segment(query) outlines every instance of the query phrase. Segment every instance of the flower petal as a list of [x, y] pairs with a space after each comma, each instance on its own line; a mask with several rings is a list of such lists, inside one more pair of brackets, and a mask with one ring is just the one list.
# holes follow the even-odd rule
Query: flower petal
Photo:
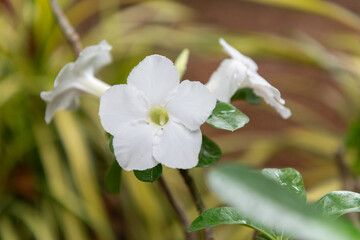
[[78, 104], [78, 100], [77, 98], [79, 94], [79, 92], [73, 89], [74, 90], [69, 90], [55, 95], [53, 94], [53, 90], [49, 92], [41, 92], [40, 96], [44, 101], [48, 102], [46, 107], [45, 116], [45, 120], [48, 125], [51, 121], [55, 112], [59, 110], [65, 109], [70, 110], [77, 108]]
[[54, 88], [57, 87], [61, 87], [72, 83], [77, 81], [75, 79], [79, 77], [79, 74], [75, 74], [74, 68], [75, 66], [73, 62], [66, 64], [60, 71], [56, 77], [54, 81]]
[[181, 124], [169, 120], [169, 121], [164, 127], [162, 134], [159, 138], [157, 142], [154, 142], [154, 150], [153, 154], [156, 160], [166, 166], [172, 168], [188, 169], [196, 166], [198, 162], [198, 157], [201, 147], [202, 141], [202, 137], [200, 129], [195, 131], [191, 131]]
[[205, 84], [211, 93], [215, 95], [216, 98], [220, 101], [229, 103], [231, 98], [237, 90], [242, 81], [246, 78], [247, 67], [240, 62], [232, 59], [224, 59], [221, 63], [217, 70], [212, 74], [209, 81]]
[[258, 69], [258, 67], [256, 63], [250, 58], [242, 54], [237, 50], [227, 43], [224, 39], [220, 38], [219, 41], [220, 45], [223, 47], [224, 51], [234, 59], [239, 61], [246, 65], [249, 69], [253, 71], [257, 71]]
[[148, 116], [148, 111], [147, 104], [145, 98], [142, 93], [132, 86], [122, 84], [120, 85], [115, 85], [108, 89], [100, 98], [99, 115], [102, 125], [106, 131], [113, 135], [115, 134], [117, 130], [125, 124], [129, 122], [135, 121], [146, 120]]
[[202, 124], [206, 121], [211, 114], [216, 104], [216, 99], [202, 83], [198, 82], [193, 82], [186, 80], [180, 83], [180, 85], [176, 94], [170, 101], [166, 107], [170, 117], [173, 120], [179, 123], [183, 124], [190, 130], [195, 130], [199, 129]]
[[159, 130], [146, 123], [139, 122], [137, 123], [129, 123], [122, 125], [114, 135], [113, 143], [114, 151], [115, 156], [117, 161], [122, 168], [127, 171], [136, 170], [145, 170], [154, 167], [159, 163], [153, 158], [153, 141], [155, 133]]
[[104, 40], [99, 43], [99, 44], [87, 47], [80, 52], [79, 56], [75, 62], [75, 67], [77, 71], [83, 71], [87, 73], [92, 75], [98, 71], [99, 69], [112, 62], [112, 57], [110, 53], [112, 46], [107, 43], [108, 42]]
[[165, 57], [158, 55], [152, 55], [147, 57], [136, 66], [131, 72], [128, 77], [127, 84], [135, 87], [144, 93], [148, 101], [151, 106], [164, 106], [171, 98], [176, 92], [179, 84], [179, 74], [176, 68], [172, 62]]
[[255, 94], [263, 98], [265, 102], [277, 110], [278, 113], [285, 119], [289, 118], [291, 115], [291, 110], [283, 106], [285, 104], [285, 100], [281, 98], [281, 96], [280, 91], [267, 82], [267, 81], [258, 74], [254, 72], [250, 72], [247, 79], [240, 84], [240, 88], [243, 88], [248, 87], [253, 89]]

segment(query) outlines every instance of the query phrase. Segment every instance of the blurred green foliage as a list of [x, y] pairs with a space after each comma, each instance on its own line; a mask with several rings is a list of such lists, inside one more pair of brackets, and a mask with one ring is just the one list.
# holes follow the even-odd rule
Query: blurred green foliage
[[[112, 196], [105, 193], [104, 176], [114, 157], [108, 147], [108, 140], [98, 120], [98, 100], [90, 97], [82, 97], [80, 110], [73, 112], [58, 112], [50, 126], [44, 123], [45, 104], [39, 97], [40, 92], [52, 88], [55, 77], [63, 65], [75, 59], [53, 18], [48, 0], [1, 0], [0, 5], [0, 172], [0, 239], [136, 239], [182, 239], [181, 228], [164, 195], [157, 185], [138, 181], [132, 173], [123, 172], [122, 194]], [[291, 80], [299, 78], [296, 74], [278, 75], [283, 83], [281, 91], [289, 95], [315, 99], [332, 110], [347, 126], [360, 110], [359, 92], [360, 62], [359, 35], [353, 31], [335, 32], [328, 35], [321, 43], [301, 33], [290, 36], [283, 36], [262, 32], [234, 32], [211, 25], [200, 24], [195, 19], [199, 13], [179, 1], [87, 0], [76, 1], [66, 0], [60, 2], [70, 20], [79, 32], [85, 46], [97, 43], [104, 38], [113, 46], [114, 62], [100, 73], [100, 77], [110, 84], [124, 83], [130, 70], [148, 54], [161, 53], [173, 59], [187, 46], [191, 52], [189, 68], [194, 64], [192, 58], [204, 63], [218, 61], [225, 57], [217, 43], [218, 38], [222, 37], [247, 55], [322, 69], [334, 80], [336, 86], [321, 89], [323, 95], [317, 95], [318, 90], [303, 92], [304, 86], [310, 82], [305, 80], [302, 85], [294, 86]], [[290, 123], [280, 131], [273, 133], [240, 129], [239, 134], [214, 134], [210, 136], [222, 149], [224, 156], [221, 162], [229, 159], [260, 166], [267, 163], [281, 152], [295, 149], [313, 160], [309, 168], [304, 170], [303, 175], [309, 186], [320, 185], [307, 197], [314, 199], [340, 186], [333, 154], [346, 138], [343, 131], [338, 131], [327, 116], [290, 97], [285, 98], [293, 113]], [[359, 17], [345, 9], [327, 1], [302, 0], [295, 4], [293, 0], [276, 1], [253, 1], [273, 7], [284, 7], [290, 10], [304, 11], [337, 21], [352, 28], [359, 29]], [[178, 173], [174, 170], [165, 168], [163, 174], [176, 198], [182, 203], [191, 220], [198, 216]], [[225, 227], [216, 230], [217, 239], [251, 239], [252, 232], [242, 228]], [[191, 169], [209, 207], [217, 206], [220, 202], [210, 194], [205, 185], [203, 169]], [[272, 109], [262, 106], [257, 112], [265, 111], [272, 122], [276, 115]], [[356, 155], [347, 152], [349, 167], [356, 161]]]

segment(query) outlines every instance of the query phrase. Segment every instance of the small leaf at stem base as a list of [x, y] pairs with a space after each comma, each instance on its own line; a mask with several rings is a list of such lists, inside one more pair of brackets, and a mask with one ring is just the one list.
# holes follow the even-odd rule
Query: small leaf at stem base
[[105, 187], [108, 192], [112, 194], [116, 194], [120, 193], [121, 187], [121, 176], [122, 170], [120, 166], [118, 164], [116, 160], [115, 159], [107, 171], [105, 175]]
[[217, 144], [210, 140], [210, 139], [203, 135], [202, 138], [202, 142], [201, 149], [199, 155], [199, 161], [197, 167], [208, 167], [218, 162], [220, 159], [222, 155], [221, 149], [217, 146]]
[[162, 166], [163, 165], [159, 164], [154, 167], [153, 168], [141, 171], [139, 170], [134, 170], [134, 173], [136, 177], [137, 178], [141, 181], [146, 182], [153, 182], [157, 180], [161, 176], [162, 172]]

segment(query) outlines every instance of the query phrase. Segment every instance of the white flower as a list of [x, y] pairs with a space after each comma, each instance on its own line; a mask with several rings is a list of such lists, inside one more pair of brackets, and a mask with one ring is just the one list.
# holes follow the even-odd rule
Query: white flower
[[60, 71], [55, 80], [53, 89], [48, 92], [41, 92], [40, 96], [47, 104], [45, 115], [45, 120], [48, 124], [50, 122], [55, 112], [61, 109], [71, 110], [77, 108], [78, 102], [78, 98], [81, 94], [86, 93], [99, 97], [110, 87], [109, 85], [95, 77], [95, 73], [104, 66], [112, 62], [112, 58], [110, 54], [111, 47], [105, 40], [96, 45], [87, 47], [81, 51], [76, 61], [66, 64]]
[[226, 53], [233, 58], [223, 60], [219, 67], [212, 75], [209, 81], [206, 85], [210, 91], [216, 96], [218, 100], [229, 103], [231, 98], [238, 89], [245, 88], [251, 88], [257, 96], [259, 96], [263, 98], [265, 102], [275, 108], [280, 115], [285, 119], [291, 116], [291, 112], [288, 108], [284, 107], [285, 102], [281, 97], [280, 91], [271, 85], [257, 73], [258, 67], [256, 63], [251, 59], [249, 57], [245, 56], [227, 43], [224, 39], [220, 39], [219, 41]]
[[191, 168], [197, 165], [202, 139], [200, 127], [210, 115], [216, 104], [216, 100], [204, 85], [199, 82], [184, 81], [179, 84], [179, 73], [171, 61], [165, 57], [158, 55], [152, 55], [147, 57], [132, 70], [127, 79], [127, 84], [115, 85], [109, 89], [101, 96], [99, 114], [101, 122], [105, 130], [114, 136], [113, 142], [114, 152], [119, 165], [126, 170], [143, 170], [151, 168], [160, 163], [168, 167], [186, 169]]

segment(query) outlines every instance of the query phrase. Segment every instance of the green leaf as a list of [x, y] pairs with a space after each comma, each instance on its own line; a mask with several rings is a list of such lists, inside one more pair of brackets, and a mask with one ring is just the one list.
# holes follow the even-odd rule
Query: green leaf
[[258, 234], [256, 237], [256, 239], [261, 240], [272, 240], [272, 238], [270, 238], [266, 235], [261, 233], [262, 234]]
[[195, 231], [207, 228], [225, 224], [236, 224], [245, 225], [265, 234], [265, 235], [271, 239], [276, 239], [274, 232], [269, 228], [263, 225], [254, 223], [249, 220], [245, 219], [239, 212], [236, 208], [228, 207], [219, 207], [217, 208], [213, 208], [205, 211], [198, 217], [192, 222], [189, 228], [189, 231]]
[[263, 169], [261, 173], [265, 176], [273, 180], [278, 183], [283, 187], [298, 195], [305, 203], [306, 201], [306, 193], [302, 177], [300, 173], [296, 170], [292, 168], [277, 169], [275, 168], [265, 168], [267, 169]]
[[115, 159], [107, 171], [105, 175], [105, 187], [108, 192], [112, 194], [116, 194], [120, 193], [121, 189], [121, 179], [122, 169], [119, 165]]
[[113, 140], [114, 137], [111, 135], [110, 134], [109, 147], [112, 153], [114, 153]]
[[159, 164], [154, 167], [150, 169], [144, 170], [143, 171], [135, 170], [134, 171], [135, 176], [140, 180], [144, 182], [153, 182], [157, 180], [161, 176], [162, 172], [162, 166], [163, 165]]
[[329, 193], [325, 195], [317, 201], [314, 205], [324, 216], [330, 216], [333, 218], [337, 218], [345, 214], [353, 212], [360, 212], [360, 194], [348, 191], [335, 191]]
[[339, 240], [349, 240], [360, 239], [360, 233], [350, 224], [339, 220], [335, 223], [323, 217], [315, 211], [312, 206], [306, 205], [303, 199], [261, 174], [235, 164], [227, 164], [212, 170], [209, 175], [209, 184], [212, 190], [222, 199], [228, 204], [237, 208], [244, 218], [250, 220], [254, 223], [264, 225], [279, 233], [283, 232], [294, 237], [296, 239]]
[[250, 104], [256, 105], [261, 103], [261, 102], [260, 98], [256, 95], [254, 93], [252, 89], [250, 88], [244, 88], [237, 90], [233, 96], [232, 95], [231, 101], [244, 100], [245, 100]]
[[190, 52], [189, 49], [184, 49], [179, 55], [177, 58], [175, 62], [175, 66], [177, 69], [179, 73], [180, 77], [179, 79], [183, 79], [182, 78], [187, 68], [187, 65], [189, 57]]
[[212, 113], [212, 115], [208, 118], [206, 122], [216, 128], [221, 129], [232, 131], [234, 131], [242, 127], [249, 122], [249, 118], [235, 107], [232, 105], [227, 103], [221, 102], [217, 102], [216, 106]]
[[218, 162], [220, 159], [222, 155], [221, 149], [218, 146], [218, 145], [205, 136], [203, 134], [202, 138], [202, 142], [201, 149], [199, 155], [199, 161], [197, 167], [208, 167]]

